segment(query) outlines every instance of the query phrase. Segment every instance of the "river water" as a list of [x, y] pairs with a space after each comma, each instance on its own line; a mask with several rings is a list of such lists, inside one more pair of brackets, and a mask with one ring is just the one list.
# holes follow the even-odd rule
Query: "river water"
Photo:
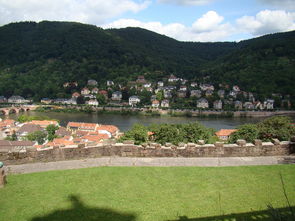
[[[108, 124], [116, 125], [121, 131], [126, 131], [130, 129], [134, 123], [140, 123], [145, 125], [149, 125], [155, 123], [157, 124], [162, 123], [178, 124], [183, 123], [188, 123], [198, 121], [202, 124], [207, 127], [213, 128], [217, 130], [222, 129], [231, 129], [236, 127], [242, 124], [251, 123], [255, 123], [260, 121], [264, 118], [211, 118], [189, 117], [181, 116], [183, 117], [159, 116], [153, 116], [131, 115], [109, 114], [101, 114], [93, 113], [89, 114], [85, 113], [58, 113], [52, 112], [48, 113], [36, 112], [26, 112], [25, 115], [36, 116], [47, 116], [51, 118], [59, 120], [62, 126], [66, 126], [69, 121]], [[14, 114], [8, 116], [10, 117], [8, 118], [17, 119], [18, 115]]]

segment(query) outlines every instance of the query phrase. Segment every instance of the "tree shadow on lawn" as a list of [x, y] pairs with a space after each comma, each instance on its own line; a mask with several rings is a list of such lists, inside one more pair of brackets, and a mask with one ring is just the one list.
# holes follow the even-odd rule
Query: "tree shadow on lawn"
[[120, 213], [110, 209], [102, 208], [89, 207], [84, 204], [79, 198], [79, 197], [74, 195], [70, 195], [69, 198], [72, 204], [72, 208], [68, 209], [61, 210], [57, 210], [49, 214], [45, 215], [41, 217], [35, 217], [30, 221], [136, 221], [136, 216], [133, 214]]
[[180, 216], [179, 219], [175, 220], [167, 220], [170, 221], [294, 221], [295, 216], [294, 215], [295, 207], [291, 207], [277, 208], [275, 209], [271, 207], [267, 210], [258, 211], [254, 211], [243, 213], [224, 215], [208, 217], [193, 218], [189, 218], [185, 216]]

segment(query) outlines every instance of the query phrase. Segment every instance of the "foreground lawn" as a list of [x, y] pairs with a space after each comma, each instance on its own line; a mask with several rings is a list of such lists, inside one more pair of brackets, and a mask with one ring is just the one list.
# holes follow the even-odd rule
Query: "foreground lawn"
[[[286, 207], [287, 203], [285, 199], [279, 174], [282, 174], [285, 183], [285, 187], [291, 206], [295, 206], [295, 165], [282, 165], [277, 166], [229, 167], [221, 168], [175, 167], [168, 168], [142, 167], [105, 167], [62, 171], [58, 171], [8, 176], [8, 185], [0, 191], [0, 221], [38, 221], [45, 220], [64, 221], [68, 220], [77, 221], [87, 220], [92, 221], [123, 221], [192, 220], [196, 221], [213, 220], [254, 220], [256, 214], [262, 220], [269, 220], [263, 212], [254, 213], [266, 209], [268, 204], [272, 204], [276, 208]], [[232, 213], [236, 215], [225, 216]], [[242, 215], [246, 217], [237, 218]]]

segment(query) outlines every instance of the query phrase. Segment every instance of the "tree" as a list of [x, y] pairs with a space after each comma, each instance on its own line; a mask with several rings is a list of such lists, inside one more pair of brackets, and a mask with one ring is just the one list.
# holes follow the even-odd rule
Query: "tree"
[[46, 129], [48, 136], [48, 140], [51, 141], [58, 136], [55, 135], [56, 129], [57, 131], [59, 127], [55, 125], [51, 124], [47, 126]]
[[106, 100], [105, 96], [101, 94], [97, 94], [97, 96], [96, 97], [99, 104], [103, 105], [107, 103]]
[[162, 90], [161, 90], [157, 92], [156, 95], [157, 100], [162, 101], [164, 97], [163, 92]]
[[244, 124], [239, 127], [237, 131], [232, 134], [231, 133], [230, 139], [230, 143], [234, 143], [239, 139], [243, 139], [247, 141], [248, 142], [252, 142], [256, 139], [258, 139], [259, 134], [259, 130], [255, 124]]
[[259, 130], [259, 139], [261, 139], [265, 141], [268, 141], [272, 139], [272, 138], [276, 138], [280, 140], [290, 140], [291, 136], [295, 136], [295, 127], [291, 124], [293, 120], [289, 117], [283, 116], [276, 116], [267, 119], [261, 122], [257, 125]]
[[37, 143], [42, 145], [44, 143], [47, 136], [47, 134], [42, 131], [36, 131], [34, 132], [33, 132], [29, 134], [28, 134], [26, 138], [31, 141], [37, 141]]
[[81, 96], [77, 97], [77, 101], [76, 99], [77, 103], [78, 104], [85, 104], [85, 100], [83, 96]]
[[143, 125], [139, 124], [134, 124], [131, 130], [127, 131], [120, 139], [120, 141], [128, 140], [132, 140], [136, 143], [134, 144], [140, 144], [148, 141], [148, 132], [147, 128]]

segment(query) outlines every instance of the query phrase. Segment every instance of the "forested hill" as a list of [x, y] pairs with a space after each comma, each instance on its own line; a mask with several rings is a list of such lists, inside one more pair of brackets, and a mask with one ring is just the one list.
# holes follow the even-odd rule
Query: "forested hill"
[[180, 77], [201, 81], [205, 79], [216, 84], [221, 83], [236, 83], [243, 89], [266, 94], [273, 92], [295, 94], [293, 86], [295, 65], [295, 32], [281, 33], [267, 36], [238, 43], [229, 42], [219, 43], [204, 43], [182, 42], [139, 28], [114, 29], [104, 30], [95, 26], [69, 22], [51, 22], [45, 21], [39, 23], [29, 22], [14, 23], [0, 27], [0, 95], [10, 96], [16, 94], [37, 99], [44, 97], [66, 96], [62, 83], [69, 81], [77, 81], [82, 88], [88, 79], [95, 79], [102, 85], [109, 79], [122, 83], [133, 80], [140, 74], [148, 73], [145, 78], [152, 80], [157, 80], [169, 74], [174, 74]]

